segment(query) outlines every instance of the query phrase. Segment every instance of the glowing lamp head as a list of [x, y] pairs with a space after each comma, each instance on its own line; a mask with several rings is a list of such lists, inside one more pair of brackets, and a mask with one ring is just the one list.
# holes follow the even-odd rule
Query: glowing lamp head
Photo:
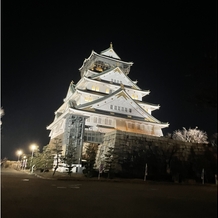
[[34, 144], [30, 145], [30, 147], [31, 151], [34, 151], [35, 150], [37, 146]]
[[22, 150], [18, 150], [17, 153], [18, 157], [19, 156], [22, 154]]

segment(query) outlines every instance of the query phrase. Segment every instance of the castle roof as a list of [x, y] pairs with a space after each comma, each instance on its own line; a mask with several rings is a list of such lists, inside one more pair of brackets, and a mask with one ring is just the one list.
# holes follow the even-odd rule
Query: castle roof
[[107, 49], [101, 52], [100, 54], [103, 55], [114, 58], [119, 59], [120, 59], [120, 58], [113, 49], [112, 43], [110, 43], [110, 47]]
[[100, 111], [103, 113], [109, 113], [113, 111], [110, 109], [110, 105], [115, 105], [113, 106], [119, 105], [119, 101], [123, 101], [122, 105], [124, 109], [124, 107], [131, 109], [132, 113], [127, 112], [127, 113], [121, 112], [121, 108], [119, 113], [119, 109], [114, 113], [119, 114], [123, 116], [131, 116], [131, 114], [135, 117], [141, 118], [147, 121], [157, 123], [161, 123], [161, 122], [145, 111], [137, 102], [133, 100], [125, 90], [122, 86], [121, 88], [110, 94], [99, 99], [94, 100], [94, 101], [79, 105], [75, 108], [79, 109], [91, 111], [95, 111], [99, 113]]

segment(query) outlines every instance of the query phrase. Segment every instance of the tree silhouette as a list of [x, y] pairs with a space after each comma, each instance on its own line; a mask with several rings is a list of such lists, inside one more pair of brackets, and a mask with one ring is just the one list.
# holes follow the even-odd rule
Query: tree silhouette
[[91, 177], [95, 174], [96, 170], [94, 168], [96, 156], [98, 148], [98, 144], [92, 143], [90, 143], [86, 145], [85, 149], [85, 153], [83, 155], [83, 159], [87, 160], [86, 161], [85, 166], [85, 170], [84, 168], [83, 172], [87, 177]]
[[70, 175], [71, 177], [72, 170], [74, 166], [73, 167], [74, 162], [75, 164], [77, 160], [76, 154], [77, 156], [76, 151], [77, 150], [76, 147], [70, 146], [68, 146], [67, 154], [66, 155], [64, 159], [64, 160], [67, 165], [68, 171], [68, 175]]

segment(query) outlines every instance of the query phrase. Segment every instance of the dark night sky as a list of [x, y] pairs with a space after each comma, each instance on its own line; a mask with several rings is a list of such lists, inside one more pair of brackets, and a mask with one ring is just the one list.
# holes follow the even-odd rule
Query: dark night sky
[[133, 80], [139, 80], [138, 84], [142, 89], [151, 91], [149, 96], [144, 97], [143, 101], [161, 105], [160, 110], [154, 111], [153, 116], [163, 122], [169, 122], [170, 126], [162, 131], [165, 135], [183, 127], [194, 129], [197, 125], [200, 130], [207, 132], [208, 137], [217, 132], [217, 107], [216, 103], [217, 93], [217, 68], [216, 64], [217, 38], [217, 6], [215, 0], [205, 1], [152, 1], [139, 3], [130, 1], [120, 4], [110, 1], [77, 3], [77, 1], [9, 1], [3, 0], [1, 4], [1, 105], [4, 110], [5, 114], [2, 118], [1, 135], [1, 156], [16, 160], [16, 150], [21, 149], [25, 152], [30, 154], [29, 145], [35, 141], [41, 148], [49, 143], [49, 131], [45, 128], [54, 120], [54, 113], [62, 103], [66, 95], [70, 83], [73, 79], [77, 83], [81, 77], [78, 70], [82, 65], [84, 59], [89, 57], [92, 50], [99, 53], [109, 47], [110, 42], [114, 43], [113, 48], [123, 61], [130, 61], [135, 62], [128, 76]]

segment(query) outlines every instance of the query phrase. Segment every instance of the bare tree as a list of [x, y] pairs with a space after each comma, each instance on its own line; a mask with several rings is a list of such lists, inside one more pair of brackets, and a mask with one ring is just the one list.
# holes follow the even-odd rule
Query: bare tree
[[199, 143], [203, 143], [207, 144], [208, 142], [208, 138], [207, 133], [200, 130], [198, 130], [198, 127], [194, 127], [196, 128], [194, 129], [189, 128], [187, 131], [187, 129], [183, 127], [183, 130], [177, 130], [173, 132], [173, 134], [172, 138], [175, 140], [184, 141], [184, 142]]

